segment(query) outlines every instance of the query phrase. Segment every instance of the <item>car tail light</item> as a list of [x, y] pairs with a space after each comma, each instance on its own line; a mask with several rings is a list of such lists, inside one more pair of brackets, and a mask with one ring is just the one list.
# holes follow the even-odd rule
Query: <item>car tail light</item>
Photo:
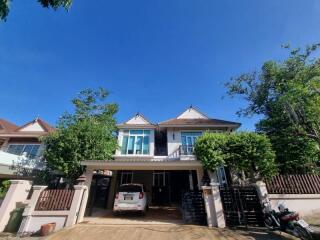
[[115, 199], [118, 199], [119, 197], [119, 193], [116, 193]]
[[142, 192], [140, 192], [139, 197], [139, 199], [143, 199], [144, 195], [144, 193]]

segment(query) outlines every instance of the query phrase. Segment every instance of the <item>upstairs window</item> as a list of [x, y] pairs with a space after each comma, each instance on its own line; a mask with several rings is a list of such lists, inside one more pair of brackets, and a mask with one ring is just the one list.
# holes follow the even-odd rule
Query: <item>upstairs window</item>
[[150, 130], [124, 130], [121, 150], [121, 154], [126, 155], [149, 155], [150, 143]]
[[187, 146], [185, 145], [190, 146], [194, 146], [195, 144], [196, 139], [203, 134], [201, 133], [203, 132], [181, 132], [181, 139], [182, 145]]
[[38, 156], [40, 154], [38, 154], [40, 146], [40, 144], [9, 144], [7, 151], [9, 153], [11, 153], [17, 155], [21, 155], [24, 153], [26, 153], [26, 156], [30, 158], [33, 158]]

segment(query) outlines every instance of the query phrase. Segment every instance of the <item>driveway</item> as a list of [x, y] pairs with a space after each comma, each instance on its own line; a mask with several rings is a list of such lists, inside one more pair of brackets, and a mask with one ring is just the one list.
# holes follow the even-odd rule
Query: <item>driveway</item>
[[246, 239], [269, 240], [276, 239], [274, 240], [295, 239], [287, 236], [279, 235], [267, 232], [263, 229], [252, 229], [248, 231], [208, 228], [209, 227], [190, 225], [176, 225], [174, 224], [168, 225], [106, 225], [79, 224], [71, 228], [56, 233], [46, 238], [46, 240], [85, 240], [89, 239], [102, 240], [108, 239], [109, 240], [153, 240], [210, 240], [218, 239], [225, 240], [244, 240]]

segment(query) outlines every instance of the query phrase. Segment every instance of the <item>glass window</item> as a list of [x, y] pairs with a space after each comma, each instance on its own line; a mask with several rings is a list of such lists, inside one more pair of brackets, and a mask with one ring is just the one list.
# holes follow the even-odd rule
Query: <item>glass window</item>
[[128, 142], [128, 136], [123, 136], [122, 144], [121, 151], [122, 154], [126, 154]]
[[188, 145], [192, 146], [194, 145], [197, 138], [202, 135], [202, 132], [181, 132], [181, 139], [182, 145]]
[[129, 139], [128, 150], [128, 154], [133, 154], [134, 152], [134, 146], [135, 140], [135, 136], [130, 136]]
[[138, 154], [142, 154], [142, 144], [143, 136], [137, 136], [136, 139], [136, 147], [135, 145], [136, 152], [134, 153]]
[[181, 141], [182, 145], [181, 149], [182, 153], [181, 154], [189, 155], [193, 155], [194, 147], [196, 141], [198, 137], [202, 135], [202, 132], [181, 132]]
[[26, 153], [26, 156], [30, 158], [37, 157], [39, 152], [40, 144], [10, 144], [8, 147], [8, 148], [7, 152], [18, 155], [23, 155], [21, 154]]
[[141, 186], [137, 185], [121, 185], [119, 188], [118, 192], [143, 192], [143, 190]]
[[144, 154], [148, 155], [149, 153], [149, 136], [145, 136], [143, 140], [143, 154]]
[[149, 152], [150, 146], [150, 138], [149, 136], [151, 131], [149, 130], [132, 130], [125, 132], [124, 130], [123, 135], [124, 133], [121, 149], [121, 154], [126, 154], [143, 155], [141, 154], [147, 155], [151, 152]]
[[9, 145], [7, 152], [18, 155], [21, 155], [23, 151], [24, 147], [24, 145], [20, 144], [18, 145], [13, 144]]
[[143, 130], [130, 130], [130, 135], [136, 135], [140, 134], [141, 136], [143, 134]]

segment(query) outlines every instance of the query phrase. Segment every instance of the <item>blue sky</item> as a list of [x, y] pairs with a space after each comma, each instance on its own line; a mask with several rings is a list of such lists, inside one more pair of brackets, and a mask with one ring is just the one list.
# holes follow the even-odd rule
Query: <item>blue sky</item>
[[120, 109], [116, 119], [120, 121], [126, 120], [138, 111], [155, 123], [174, 117], [192, 104], [211, 117], [242, 122], [242, 129], [253, 130], [257, 118], [238, 118], [234, 113], [246, 103], [238, 99], [222, 98], [225, 94], [224, 82], [239, 74], [258, 69], [264, 61], [272, 59], [283, 59], [287, 52], [281, 48], [281, 44], [289, 43], [293, 46], [302, 46], [320, 41], [320, 1], [280, 0], [259, 1], [255, 0], [97, 0], [94, 1], [75, 0], [69, 12], [62, 10], [55, 11], [41, 8], [36, 0], [14, 1], [7, 22], [0, 24], [0, 117], [21, 124], [38, 116], [53, 124], [64, 111], [72, 109], [70, 101], [81, 89], [102, 86], [110, 90], [110, 101], [119, 103]]

